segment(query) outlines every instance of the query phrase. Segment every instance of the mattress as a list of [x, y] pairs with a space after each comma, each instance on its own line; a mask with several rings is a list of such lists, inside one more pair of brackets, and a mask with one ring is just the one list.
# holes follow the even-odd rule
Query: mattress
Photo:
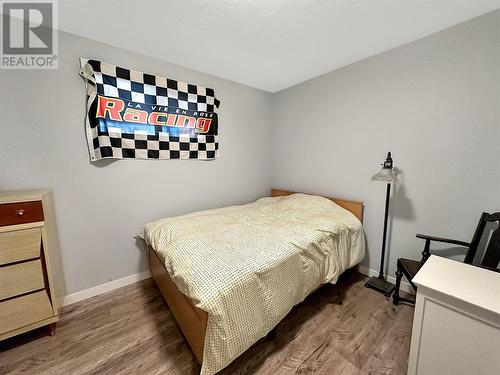
[[201, 375], [210, 375], [218, 372], [270, 331], [286, 316], [293, 306], [304, 300], [312, 292], [323, 283], [335, 283], [341, 273], [359, 263], [365, 255], [365, 242], [363, 228], [360, 222], [353, 214], [326, 198], [302, 194], [294, 194], [289, 196], [263, 198], [249, 204], [198, 212], [182, 216], [163, 219], [145, 225], [142, 236], [161, 258], [172, 280], [181, 292], [190, 298], [195, 306], [207, 312], [208, 316]]

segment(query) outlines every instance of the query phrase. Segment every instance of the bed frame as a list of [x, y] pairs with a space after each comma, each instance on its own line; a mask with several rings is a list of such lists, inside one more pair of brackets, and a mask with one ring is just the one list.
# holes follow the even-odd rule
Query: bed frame
[[[202, 364], [206, 328], [207, 326], [208, 314], [204, 311], [196, 307], [189, 298], [180, 292], [172, 281], [163, 263], [152, 248], [148, 245], [148, 250], [149, 262], [151, 273], [161, 293], [168, 305], [183, 334], [190, 346], [198, 362]], [[329, 198], [340, 206], [351, 212], [362, 222], [363, 217], [363, 203], [335, 198]], [[283, 196], [293, 194], [293, 192], [282, 190], [272, 189], [271, 194], [272, 197]]]

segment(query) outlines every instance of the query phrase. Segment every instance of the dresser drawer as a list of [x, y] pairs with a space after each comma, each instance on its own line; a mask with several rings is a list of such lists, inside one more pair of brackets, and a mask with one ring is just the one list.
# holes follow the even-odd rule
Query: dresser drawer
[[44, 281], [42, 267], [40, 259], [37, 260], [19, 263], [11, 265], [0, 267], [0, 300], [1, 300], [23, 294], [44, 288]]
[[44, 219], [42, 203], [41, 201], [34, 201], [30, 202], [8, 203], [0, 205], [0, 226], [14, 225], [27, 223], [43, 221]]
[[16, 231], [0, 233], [0, 265], [30, 259], [32, 259], [40, 257], [41, 242], [41, 233], [40, 228], [34, 228], [32, 229], [20, 230]]
[[53, 312], [51, 304], [47, 294], [44, 289], [41, 291], [0, 302], [0, 334], [2, 334], [45, 319], [53, 316]]

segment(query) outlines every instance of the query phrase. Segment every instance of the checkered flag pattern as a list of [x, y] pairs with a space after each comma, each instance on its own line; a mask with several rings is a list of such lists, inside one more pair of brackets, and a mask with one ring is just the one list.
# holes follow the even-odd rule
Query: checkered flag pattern
[[[171, 159], [215, 159], [218, 155], [218, 127], [216, 109], [220, 104], [213, 89], [119, 67], [95, 60], [82, 59], [81, 76], [85, 79], [87, 86], [87, 137], [91, 161], [107, 158]], [[157, 114], [166, 119], [161, 125], [148, 123], [140, 124], [128, 122], [122, 118], [118, 121], [114, 118], [102, 118], [98, 102], [101, 97], [121, 99], [124, 109], [142, 110], [145, 115]], [[191, 121], [198, 120], [210, 118], [210, 127], [202, 132]], [[181, 116], [190, 126], [183, 128], [184, 122], [178, 124]], [[114, 109], [115, 104], [111, 104], [107, 109]], [[168, 121], [178, 119], [177, 124]]]

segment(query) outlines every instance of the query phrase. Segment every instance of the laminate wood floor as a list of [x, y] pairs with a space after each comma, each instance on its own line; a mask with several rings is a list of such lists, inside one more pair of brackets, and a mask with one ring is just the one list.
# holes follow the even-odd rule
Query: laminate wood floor
[[[63, 308], [55, 336], [51, 337], [42, 329], [0, 342], [0, 374], [62, 374], [66, 375], [95, 374], [113, 375], [120, 374], [170, 374], [187, 375], [199, 373], [199, 367], [153, 281], [149, 279]], [[349, 273], [342, 276], [337, 285], [325, 285], [292, 310], [288, 316], [278, 325], [275, 336], [262, 339], [219, 374], [312, 374], [333, 375], [406, 374], [413, 312], [413, 308], [405, 305], [394, 306], [391, 300], [363, 286], [365, 277], [356, 273]]]

